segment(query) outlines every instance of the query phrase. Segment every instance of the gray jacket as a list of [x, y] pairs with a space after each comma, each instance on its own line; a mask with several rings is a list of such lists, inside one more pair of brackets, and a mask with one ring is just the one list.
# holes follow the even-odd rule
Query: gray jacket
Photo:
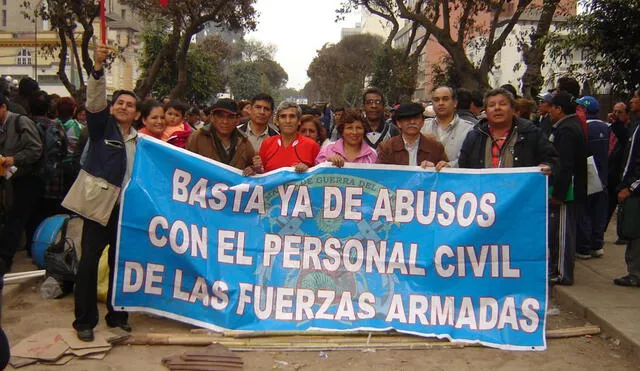
[[462, 119], [456, 114], [453, 120], [444, 131], [438, 130], [438, 119], [436, 118], [426, 119], [423, 127], [421, 131], [422, 135], [432, 135], [444, 145], [449, 162], [449, 167], [458, 167], [458, 159], [461, 147], [467, 135], [467, 133], [473, 129], [473, 125], [469, 122]]
[[42, 143], [41, 138], [35, 123], [26, 116], [18, 114], [8, 111], [5, 120], [0, 127], [0, 155], [7, 157], [14, 157], [14, 162], [18, 170], [17, 176], [23, 175], [29, 173], [40, 159], [42, 155]]

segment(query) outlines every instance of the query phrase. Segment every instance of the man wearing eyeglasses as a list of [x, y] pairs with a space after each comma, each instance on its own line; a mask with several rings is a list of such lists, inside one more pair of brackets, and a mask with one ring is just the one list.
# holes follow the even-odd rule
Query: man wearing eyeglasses
[[384, 100], [383, 93], [377, 88], [372, 87], [367, 89], [366, 89], [363, 95], [363, 108], [368, 126], [368, 130], [364, 139], [374, 150], [382, 142], [392, 137], [400, 134], [399, 129], [389, 120], [385, 120], [384, 113], [385, 102]]

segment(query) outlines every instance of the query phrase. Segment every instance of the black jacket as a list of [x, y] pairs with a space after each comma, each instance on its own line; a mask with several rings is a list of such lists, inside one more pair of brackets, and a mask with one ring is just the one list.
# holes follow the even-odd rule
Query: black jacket
[[622, 179], [617, 190], [618, 192], [625, 188], [629, 188], [634, 195], [640, 195], [640, 129], [636, 128], [631, 134], [625, 150]]
[[549, 139], [553, 144], [559, 154], [560, 158], [561, 171], [555, 174], [550, 183], [553, 188], [552, 197], [557, 200], [565, 200], [570, 185], [573, 179], [574, 187], [574, 200], [577, 202], [585, 201], [587, 194], [587, 182], [586, 151], [585, 136], [578, 116], [574, 114], [565, 117], [554, 124]]
[[[537, 127], [530, 123], [526, 122], [520, 122], [515, 119], [513, 123], [515, 130], [511, 130], [511, 135], [517, 134], [519, 136], [513, 148], [514, 167], [524, 167], [537, 166], [541, 164], [546, 164], [550, 166], [553, 173], [556, 173], [558, 165], [558, 155], [553, 146]], [[491, 164], [485, 164], [485, 147], [490, 136], [489, 132], [487, 119], [485, 118], [475, 125], [473, 130], [469, 132], [461, 148], [459, 159], [459, 168], [486, 168], [491, 167]]]

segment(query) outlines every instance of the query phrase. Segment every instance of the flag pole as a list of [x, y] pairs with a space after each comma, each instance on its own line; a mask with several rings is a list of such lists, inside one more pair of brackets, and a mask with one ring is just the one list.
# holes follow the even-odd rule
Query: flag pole
[[101, 37], [101, 41], [103, 45], [106, 45], [106, 25], [105, 4], [105, 0], [99, 0], [100, 12]]

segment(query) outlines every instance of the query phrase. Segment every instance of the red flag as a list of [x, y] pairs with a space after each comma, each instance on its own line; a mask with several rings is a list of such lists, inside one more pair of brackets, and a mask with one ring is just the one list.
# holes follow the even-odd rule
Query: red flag
[[106, 45], [106, 25], [105, 4], [105, 0], [101, 0], [99, 1], [100, 11], [100, 15], [101, 35], [101, 41], [103, 45]]
[[166, 8], [168, 4], [168, 0], [159, 0], [160, 3], [163, 8]]

